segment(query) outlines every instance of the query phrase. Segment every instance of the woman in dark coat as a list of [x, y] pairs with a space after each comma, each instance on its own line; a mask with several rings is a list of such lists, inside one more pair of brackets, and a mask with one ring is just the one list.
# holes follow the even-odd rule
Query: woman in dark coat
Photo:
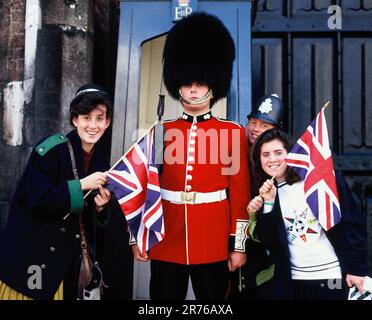
[[[354, 285], [362, 292], [364, 277], [367, 273], [366, 250], [366, 241], [364, 219], [354, 202], [351, 194], [344, 180], [336, 176], [341, 212], [341, 221], [327, 231], [324, 230], [307, 205], [303, 188], [303, 182], [297, 174], [285, 165], [281, 165], [291, 148], [290, 141], [285, 133], [277, 129], [273, 129], [263, 133], [254, 144], [252, 152], [253, 169], [260, 195], [251, 200], [248, 206], [249, 216], [258, 211], [254, 234], [263, 244], [269, 252], [269, 258], [273, 265], [273, 276], [271, 293], [265, 298], [276, 299], [316, 299], [320, 300], [335, 299], [346, 299], [346, 287]], [[275, 182], [271, 180], [271, 176], [275, 176]]]
[[[109, 191], [102, 186], [106, 183], [106, 171], [109, 167], [96, 145], [110, 124], [111, 114], [111, 104], [107, 93], [99, 85], [89, 84], [79, 88], [70, 106], [70, 119], [75, 129], [66, 135], [59, 133], [48, 137], [38, 142], [32, 151], [27, 165], [18, 185], [11, 204], [7, 227], [0, 240], [0, 300], [9, 299], [73, 299], [77, 297], [77, 282], [81, 256], [81, 234], [79, 224], [79, 216], [81, 215], [88, 244], [92, 244], [95, 219], [102, 220], [106, 218], [105, 208], [111, 197]], [[78, 179], [74, 175], [68, 140], [71, 144], [76, 164]], [[99, 190], [85, 199], [84, 195], [90, 190]]]

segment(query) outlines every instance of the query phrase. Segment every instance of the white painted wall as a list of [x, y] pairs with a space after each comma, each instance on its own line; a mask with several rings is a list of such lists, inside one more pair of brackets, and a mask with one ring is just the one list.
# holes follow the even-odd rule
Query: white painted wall
[[42, 16], [40, 4], [40, 0], [27, 0], [26, 3], [25, 31], [25, 51], [24, 74], [24, 83], [23, 87], [24, 91], [24, 100], [26, 104], [32, 102], [32, 96], [34, 87], [35, 75], [36, 48], [37, 46], [37, 35], [38, 29], [41, 29], [42, 23]]
[[12, 146], [18, 146], [22, 144], [22, 136], [24, 113], [24, 105], [31, 102], [33, 93], [35, 78], [35, 67], [37, 40], [37, 31], [41, 26], [42, 20], [41, 9], [39, 0], [26, 0], [26, 6], [25, 29], [25, 49], [24, 72], [24, 81], [14, 81], [7, 84], [4, 89], [3, 134], [5, 144]]
[[3, 138], [6, 145], [13, 146], [17, 146], [22, 145], [23, 138], [22, 140], [24, 109], [23, 85], [22, 81], [13, 81], [15, 82], [8, 83], [4, 89], [4, 95], [3, 134]]

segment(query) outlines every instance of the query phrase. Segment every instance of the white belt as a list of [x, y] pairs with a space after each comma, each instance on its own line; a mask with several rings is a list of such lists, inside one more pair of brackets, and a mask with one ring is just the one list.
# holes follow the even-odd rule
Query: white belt
[[209, 203], [221, 201], [227, 199], [226, 189], [213, 192], [202, 193], [204, 192], [192, 192], [174, 191], [163, 189], [161, 189], [161, 195], [162, 199], [178, 204], [194, 204]]

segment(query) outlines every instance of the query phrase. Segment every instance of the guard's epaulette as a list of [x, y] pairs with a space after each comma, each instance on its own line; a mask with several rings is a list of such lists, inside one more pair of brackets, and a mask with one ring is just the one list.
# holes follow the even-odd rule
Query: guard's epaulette
[[230, 123], [236, 125], [240, 128], [242, 127], [242, 125], [236, 122], [220, 118], [221, 117], [216, 117], [217, 120], [223, 122]]
[[41, 156], [43, 156], [50, 150], [54, 147], [62, 143], [64, 143], [68, 140], [65, 135], [61, 133], [57, 133], [47, 138], [35, 147], [35, 151]]

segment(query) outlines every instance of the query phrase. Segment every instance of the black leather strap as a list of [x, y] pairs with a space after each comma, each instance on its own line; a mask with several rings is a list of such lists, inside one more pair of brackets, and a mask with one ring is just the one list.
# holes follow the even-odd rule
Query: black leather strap
[[[76, 166], [76, 162], [72, 145], [70, 141], [71, 140], [67, 140], [67, 143], [70, 155], [72, 167], [75, 179], [79, 179], [78, 172]], [[80, 213], [79, 216], [80, 238], [81, 236], [81, 246], [82, 250], [86, 250], [87, 248], [87, 243], [84, 230], [84, 226], [82, 217], [82, 213]]]

